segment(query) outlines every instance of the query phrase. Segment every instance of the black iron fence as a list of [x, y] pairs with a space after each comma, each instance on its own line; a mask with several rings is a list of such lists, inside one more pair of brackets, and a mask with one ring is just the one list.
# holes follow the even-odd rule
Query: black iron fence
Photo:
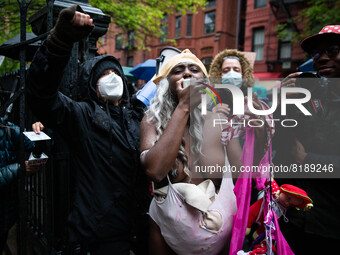
[[[42, 145], [44, 153], [49, 157], [46, 165], [40, 166], [40, 171], [33, 175], [22, 175], [19, 181], [19, 201], [18, 248], [18, 254], [24, 255], [29, 254], [77, 254], [81, 252], [78, 244], [71, 246], [66, 244], [66, 221], [72, 198], [72, 170], [70, 164], [68, 147], [58, 135], [46, 129], [47, 134], [53, 138], [49, 141]], [[21, 133], [26, 129], [31, 131], [31, 126], [36, 120], [26, 106], [23, 92], [25, 88], [27, 63], [32, 60], [34, 53], [41, 43], [47, 36], [57, 18], [59, 12], [64, 8], [78, 3], [93, 19], [95, 27], [89, 38], [75, 45], [71, 58], [63, 78], [63, 86], [60, 91], [73, 99], [82, 100], [82, 88], [77, 87], [77, 78], [78, 64], [96, 55], [96, 40], [106, 33], [110, 19], [99, 10], [89, 5], [87, 1], [73, 1], [69, 0], [61, 1], [47, 0], [45, 7], [28, 19], [34, 33], [26, 33], [27, 11], [31, 1], [19, 0], [21, 19], [21, 34], [0, 46], [0, 54], [20, 61], [20, 69], [15, 72], [6, 74], [0, 77], [0, 116], [8, 115], [10, 121], [20, 126]], [[21, 140], [20, 160], [22, 167], [26, 158], [22, 135]]]

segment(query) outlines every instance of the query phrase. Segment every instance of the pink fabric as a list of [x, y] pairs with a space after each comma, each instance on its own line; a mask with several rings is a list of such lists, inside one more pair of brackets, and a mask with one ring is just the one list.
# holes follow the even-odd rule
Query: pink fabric
[[[233, 255], [242, 249], [243, 243], [245, 236], [247, 221], [249, 213], [251, 193], [252, 173], [246, 171], [241, 173], [235, 185], [234, 192], [236, 196], [237, 206], [237, 213], [234, 215], [233, 219], [232, 240], [231, 238], [230, 252], [229, 254]], [[246, 131], [245, 142], [242, 153], [241, 160], [244, 166], [251, 166], [253, 163], [253, 154], [254, 149], [255, 135], [255, 129], [253, 128], [247, 127]]]
[[[244, 172], [240, 174], [234, 189], [237, 201], [237, 213], [233, 216], [234, 223], [232, 233], [231, 245], [230, 247], [229, 254], [236, 255], [238, 251], [242, 250], [246, 229], [250, 206], [251, 188], [252, 178], [257, 176], [256, 181], [257, 187], [260, 191], [265, 188], [265, 184], [269, 176], [269, 172], [257, 174], [253, 176], [251, 172]], [[244, 166], [253, 166], [253, 161], [255, 138], [255, 128], [247, 127], [246, 131], [245, 142], [242, 153], [241, 160]], [[277, 247], [278, 255], [288, 255], [293, 254], [288, 244], [282, 234], [280, 230], [276, 215], [272, 212], [275, 229], [274, 238], [277, 243]], [[269, 148], [259, 164], [261, 166], [269, 166], [271, 159], [271, 141]], [[268, 205], [270, 198], [267, 194], [264, 209], [264, 215], [267, 215], [268, 209]], [[271, 196], [271, 192], [268, 192]]]

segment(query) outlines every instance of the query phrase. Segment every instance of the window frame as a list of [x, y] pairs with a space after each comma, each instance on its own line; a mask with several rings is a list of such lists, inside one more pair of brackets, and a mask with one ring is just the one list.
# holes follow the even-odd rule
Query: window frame
[[[186, 31], [186, 36], [188, 37], [192, 37], [192, 25], [193, 15], [191, 14], [187, 14], [187, 18]], [[188, 20], [189, 21], [190, 20], [190, 26], [189, 24]], [[190, 32], [190, 33], [187, 32], [191, 31]], [[189, 18], [190, 16], [190, 19]]]
[[[287, 31], [288, 29], [290, 34], [284, 39], [280, 39], [278, 42], [278, 60], [284, 61], [291, 60], [292, 58], [292, 43], [291, 41], [293, 37], [293, 29], [289, 28], [286, 28]], [[289, 58], [283, 58], [281, 55], [282, 51], [281, 53], [282, 47], [284, 45], [289, 45], [290, 47], [290, 54]]]
[[[126, 66], [131, 67], [133, 67], [133, 63], [134, 59], [133, 56], [127, 56], [127, 61]], [[132, 58], [131, 64], [129, 63]]]
[[129, 31], [128, 34], [128, 47], [132, 49], [134, 48], [134, 36], [135, 38], [134, 33], [134, 31]]
[[[264, 61], [264, 56], [265, 40], [265, 27], [256, 27], [258, 28], [253, 28], [252, 33], [253, 31], [252, 38], [252, 51], [255, 52], [256, 52], [256, 56], [255, 60], [256, 62], [263, 61]], [[255, 45], [255, 32], [262, 30], [263, 30], [263, 42], [264, 43]], [[257, 54], [258, 52], [256, 51], [259, 46], [261, 46], [262, 44], [262, 57], [263, 58], [259, 59], [258, 58], [259, 55]]]
[[[212, 11], [205, 12], [204, 17], [204, 34], [211, 34], [215, 32], [216, 18], [216, 10], [212, 10]], [[206, 23], [206, 19], [207, 15], [212, 14], [210, 13], [214, 13], [214, 21], [210, 23]], [[211, 24], [213, 24], [213, 30], [211, 32], [207, 32], [207, 26]]]
[[211, 1], [207, 0], [206, 8], [215, 7], [217, 3], [216, 4], [216, 0], [209, 0]]
[[[257, 9], [262, 8], [267, 6], [267, 0], [254, 0], [254, 9]], [[264, 2], [266, 3], [263, 3]]]
[[[115, 41], [115, 49], [118, 50], [122, 50], [123, 48], [123, 38], [122, 34], [118, 34], [117, 36], [116, 34]], [[118, 42], [118, 38], [120, 38], [119, 43], [116, 42]]]
[[[182, 20], [182, 16], [176, 16], [175, 19], [175, 38], [180, 38], [181, 36], [181, 28]], [[178, 19], [179, 21], [179, 27], [177, 26], [178, 24]]]
[[159, 37], [159, 43], [161, 44], [165, 44], [167, 42], [168, 34], [168, 15], [166, 14], [164, 14], [162, 19], [161, 22], [160, 26], [161, 32], [163, 29], [164, 34]]

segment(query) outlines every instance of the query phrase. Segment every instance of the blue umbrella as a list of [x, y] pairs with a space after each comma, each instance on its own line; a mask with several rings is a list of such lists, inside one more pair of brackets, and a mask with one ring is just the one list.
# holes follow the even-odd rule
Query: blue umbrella
[[130, 73], [134, 75], [137, 79], [144, 80], [148, 81], [149, 80], [155, 75], [156, 71], [156, 60], [152, 59], [149, 59], [144, 62], [135, 66], [135, 67], [130, 70]]

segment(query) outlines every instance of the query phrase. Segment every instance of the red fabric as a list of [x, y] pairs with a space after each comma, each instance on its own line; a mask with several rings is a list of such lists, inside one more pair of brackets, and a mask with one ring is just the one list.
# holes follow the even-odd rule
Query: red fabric
[[278, 185], [275, 180], [273, 180], [271, 181], [272, 189], [272, 194], [274, 198], [275, 196], [278, 190], [279, 192], [280, 189]]
[[[256, 220], [260, 212], [263, 200], [263, 198], [261, 198], [251, 205], [249, 213], [247, 228], [250, 228], [252, 225]], [[259, 219], [259, 222], [263, 222], [263, 213], [262, 215]]]
[[257, 78], [280, 78], [282, 74], [281, 72], [266, 72], [264, 73], [254, 73], [254, 77]]
[[259, 223], [259, 226], [256, 231], [258, 235], [259, 235], [264, 232], [264, 223], [263, 225], [264, 217], [263, 212], [262, 210], [260, 217], [259, 214], [260, 213], [263, 201], [263, 198], [261, 198], [251, 205], [248, 219], [247, 228], [251, 228], [252, 224], [256, 221], [257, 217], [259, 216], [257, 223]]
[[340, 25], [330, 25], [323, 27], [323, 28], [319, 33], [319, 34], [328, 33], [333, 33], [340, 34]]

